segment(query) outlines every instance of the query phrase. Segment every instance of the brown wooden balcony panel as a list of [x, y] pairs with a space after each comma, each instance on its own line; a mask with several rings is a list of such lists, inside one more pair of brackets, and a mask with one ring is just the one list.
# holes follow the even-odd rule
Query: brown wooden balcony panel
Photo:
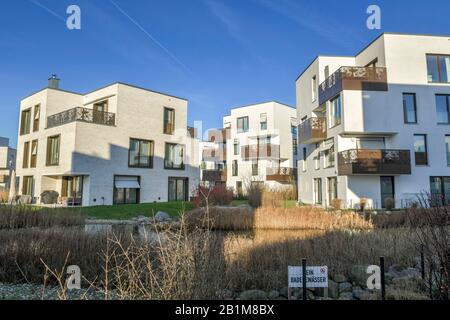
[[225, 170], [202, 170], [202, 181], [226, 181], [227, 177], [227, 171]]
[[226, 159], [226, 149], [204, 149], [202, 153], [203, 160], [208, 161], [225, 161]]
[[297, 171], [293, 168], [286, 168], [270, 169], [268, 168], [266, 172], [266, 179], [267, 181], [288, 182], [292, 182], [296, 180]]
[[255, 159], [276, 159], [280, 158], [280, 146], [273, 144], [267, 144], [263, 144], [255, 145], [246, 145], [241, 147], [241, 156], [244, 160]]
[[332, 98], [342, 91], [345, 90], [380, 91], [388, 91], [387, 76], [387, 69], [383, 67], [371, 67], [345, 66], [340, 68], [323, 82], [319, 85], [319, 103], [320, 105]]
[[338, 153], [338, 171], [339, 175], [360, 175], [358, 174], [390, 175], [411, 174], [411, 165], [410, 150], [381, 150], [353, 149], [344, 151]]
[[213, 142], [220, 142], [224, 143], [231, 138], [231, 130], [228, 128], [224, 129], [208, 130], [208, 141]]
[[315, 143], [319, 141], [325, 140], [327, 137], [327, 133], [326, 118], [322, 117], [316, 117], [314, 118], [310, 118], [306, 120], [298, 126], [299, 143], [306, 144]]

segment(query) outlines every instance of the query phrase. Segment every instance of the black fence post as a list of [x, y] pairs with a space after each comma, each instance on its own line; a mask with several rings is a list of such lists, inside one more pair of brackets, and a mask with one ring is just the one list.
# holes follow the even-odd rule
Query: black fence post
[[421, 248], [420, 256], [421, 262], [421, 272], [422, 280], [425, 281], [425, 267], [424, 250], [424, 246], [422, 243]]
[[306, 287], [306, 260], [304, 257], [302, 260], [302, 292], [303, 300], [307, 300]]
[[381, 276], [380, 274], [381, 280], [381, 292], [382, 300], [385, 300], [385, 263], [383, 255], [381, 258], [380, 256], [380, 270]]

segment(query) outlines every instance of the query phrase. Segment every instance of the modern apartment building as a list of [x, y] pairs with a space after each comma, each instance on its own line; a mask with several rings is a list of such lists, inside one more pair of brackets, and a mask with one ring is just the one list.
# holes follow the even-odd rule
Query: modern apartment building
[[8, 138], [0, 137], [0, 188], [9, 188], [10, 184], [10, 178], [11, 172], [15, 169], [16, 161], [16, 150], [10, 147]]
[[230, 115], [223, 118], [223, 130], [228, 132], [225, 147], [226, 169], [226, 183], [227, 187], [233, 188], [237, 194], [244, 194], [251, 183], [262, 184], [272, 188], [281, 188], [295, 184], [295, 166], [297, 162], [297, 124], [295, 108], [274, 101], [264, 103], [240, 107], [232, 109]]
[[208, 186], [221, 185], [226, 187], [227, 173], [227, 142], [230, 138], [230, 128], [226, 129], [212, 129], [208, 131], [208, 141], [200, 142], [201, 158], [201, 180], [203, 185]]
[[298, 169], [299, 180], [298, 184], [299, 200], [306, 203], [328, 206], [336, 198], [340, 198], [347, 207], [356, 207], [362, 197], [368, 199], [370, 206], [379, 208], [384, 206], [388, 198], [395, 199], [396, 207], [407, 206], [424, 192], [431, 194], [434, 201], [450, 203], [450, 37], [384, 33], [354, 56], [346, 57], [318, 56], [301, 74], [296, 81], [297, 107], [300, 159]]
[[187, 200], [199, 181], [198, 141], [194, 129], [187, 126], [188, 100], [122, 83], [115, 83], [85, 94], [71, 92], [59, 89], [59, 80], [53, 76], [49, 81], [49, 86], [23, 99], [20, 104], [20, 117], [18, 143], [18, 158], [17, 173], [20, 178], [19, 194], [30, 196], [33, 202], [42, 203], [41, 193], [45, 191], [56, 191], [59, 195], [58, 203], [62, 205], [102, 205]]

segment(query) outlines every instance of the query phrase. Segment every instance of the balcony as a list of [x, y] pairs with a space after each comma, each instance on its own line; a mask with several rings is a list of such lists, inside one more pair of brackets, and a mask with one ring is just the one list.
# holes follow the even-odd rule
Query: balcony
[[47, 118], [47, 128], [57, 127], [65, 124], [73, 122], [78, 121], [97, 124], [111, 126], [115, 126], [115, 115], [114, 113], [95, 111], [93, 109], [89, 109], [80, 107], [77, 107], [52, 115]]
[[202, 181], [226, 181], [227, 177], [227, 173], [226, 169], [222, 170], [202, 170]]
[[404, 174], [407, 175], [411, 174], [411, 167], [410, 150], [384, 150], [353, 149], [340, 152], [338, 154], [338, 175], [400, 175]]
[[226, 161], [226, 149], [224, 148], [222, 149], [207, 149], [203, 150], [202, 155], [204, 161], [215, 161], [213, 162], [222, 161]]
[[267, 168], [266, 175], [266, 180], [269, 181], [275, 181], [285, 183], [292, 182], [296, 180], [297, 174], [297, 170], [293, 168], [278, 168], [274, 169], [270, 168]]
[[187, 133], [188, 137], [195, 138], [197, 138], [197, 128], [192, 127], [188, 126], [187, 127]]
[[299, 139], [299, 143], [304, 144], [309, 144], [318, 142], [327, 139], [327, 133], [326, 118], [322, 117], [317, 117], [315, 118], [310, 118], [306, 120], [298, 126]]
[[226, 143], [226, 141], [230, 139], [231, 135], [231, 131], [229, 128], [226, 128], [222, 129], [208, 130], [208, 141], [212, 142], [216, 142], [218, 143], [223, 142], [221, 143]]
[[319, 85], [319, 105], [321, 105], [344, 90], [382, 91], [388, 91], [387, 78], [387, 72], [386, 68], [382, 67], [341, 67], [324, 81]]
[[241, 147], [241, 156], [244, 160], [259, 159], [280, 159], [280, 145], [262, 143], [258, 145], [246, 145]]

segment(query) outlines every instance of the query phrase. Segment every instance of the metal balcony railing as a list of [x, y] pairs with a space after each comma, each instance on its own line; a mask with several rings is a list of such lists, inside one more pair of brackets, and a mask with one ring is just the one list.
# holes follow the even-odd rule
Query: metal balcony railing
[[93, 109], [89, 109], [81, 107], [76, 107], [71, 109], [70, 109], [47, 117], [47, 128], [50, 128], [63, 125], [69, 123], [77, 121], [85, 122], [104, 125], [111, 126], [115, 125], [115, 113], [95, 111]]

